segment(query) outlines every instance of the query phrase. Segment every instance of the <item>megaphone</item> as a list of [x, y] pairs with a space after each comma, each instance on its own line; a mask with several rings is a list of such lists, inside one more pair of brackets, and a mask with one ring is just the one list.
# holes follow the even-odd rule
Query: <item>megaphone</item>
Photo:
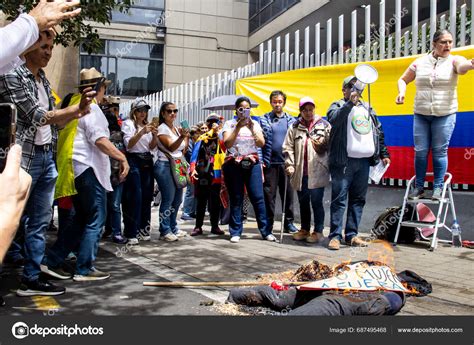
[[362, 93], [362, 92], [367, 84], [368, 86], [369, 113], [371, 108], [370, 89], [370, 84], [374, 83], [378, 78], [378, 73], [376, 69], [372, 66], [368, 64], [361, 64], [356, 66], [354, 72], [355, 77], [359, 80], [354, 84], [355, 91]]
[[365, 84], [371, 84], [378, 80], [378, 73], [376, 69], [372, 66], [367, 64], [361, 64], [357, 66], [356, 65], [354, 73], [357, 79], [361, 82]]

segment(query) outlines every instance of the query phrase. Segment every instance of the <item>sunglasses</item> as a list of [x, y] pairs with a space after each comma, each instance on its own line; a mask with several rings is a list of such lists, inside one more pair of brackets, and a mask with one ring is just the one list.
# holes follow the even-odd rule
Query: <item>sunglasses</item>
[[179, 110], [177, 109], [166, 109], [167, 114], [173, 114], [171, 113], [177, 114]]
[[241, 107], [236, 110], [240, 113], [244, 113], [243, 112], [248, 109], [249, 110], [251, 109], [249, 108], [245, 108]]

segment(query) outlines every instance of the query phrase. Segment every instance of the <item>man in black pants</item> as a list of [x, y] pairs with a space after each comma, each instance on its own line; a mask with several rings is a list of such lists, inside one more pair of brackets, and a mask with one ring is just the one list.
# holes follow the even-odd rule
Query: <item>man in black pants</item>
[[[268, 226], [271, 232], [273, 227], [275, 212], [275, 205], [277, 188], [283, 205], [286, 178], [282, 146], [288, 129], [294, 122], [295, 118], [283, 111], [286, 101], [286, 95], [281, 91], [277, 90], [270, 93], [270, 103], [272, 107], [272, 111], [263, 115], [260, 119], [260, 124], [262, 128], [265, 140], [265, 144], [262, 148], [263, 163], [264, 169], [264, 190], [265, 204], [268, 221]], [[293, 224], [294, 217], [293, 212], [293, 190], [288, 182], [286, 188], [285, 221], [284, 222], [285, 232], [293, 233], [297, 233], [298, 229]]]

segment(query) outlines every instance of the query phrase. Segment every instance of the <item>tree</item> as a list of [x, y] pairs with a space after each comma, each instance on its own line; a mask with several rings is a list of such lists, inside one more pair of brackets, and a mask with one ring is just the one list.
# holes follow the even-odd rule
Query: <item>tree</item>
[[[86, 24], [85, 21], [92, 21], [104, 24], [110, 24], [111, 14], [113, 10], [118, 10], [121, 12], [128, 12], [129, 8], [133, 4], [134, 0], [81, 0], [81, 14], [77, 17], [71, 20], [65, 21], [60, 24], [61, 29], [56, 38], [56, 43], [59, 43], [66, 47], [71, 43], [75, 46], [82, 45], [84, 49], [90, 54], [99, 51], [102, 46], [102, 42], [99, 38], [97, 30], [92, 28], [91, 24]], [[33, 8], [37, 2], [36, 0], [10, 0], [0, 2], [0, 10], [6, 14], [8, 20], [14, 20], [21, 12], [27, 12]]]

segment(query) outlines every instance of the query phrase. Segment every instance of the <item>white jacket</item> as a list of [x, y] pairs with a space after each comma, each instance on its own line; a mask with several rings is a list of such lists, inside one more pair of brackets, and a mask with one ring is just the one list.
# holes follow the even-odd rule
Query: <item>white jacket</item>
[[458, 109], [457, 90], [458, 75], [455, 71], [454, 63], [455, 57], [450, 55], [446, 58], [435, 58], [431, 53], [417, 59], [410, 67], [416, 74], [415, 82], [416, 86], [416, 92], [414, 108], [414, 113], [424, 115], [445, 116], [451, 114], [456, 113]]

